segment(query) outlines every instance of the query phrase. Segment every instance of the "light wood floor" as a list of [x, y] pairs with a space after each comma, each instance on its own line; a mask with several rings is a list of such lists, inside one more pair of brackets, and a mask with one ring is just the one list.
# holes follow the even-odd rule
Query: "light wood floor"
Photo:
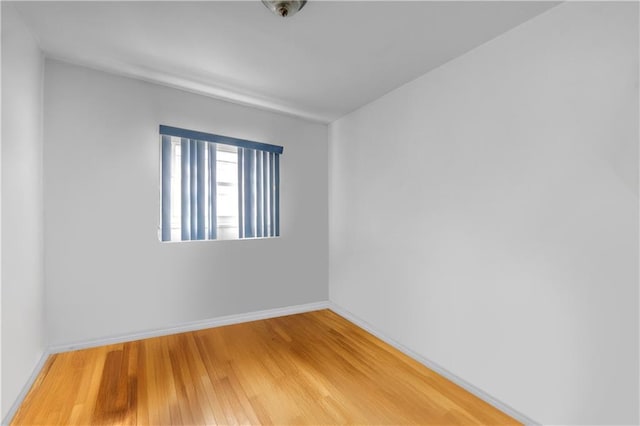
[[457, 386], [332, 312], [325, 310], [307, 313], [53, 355], [49, 359], [13, 420], [13, 425], [60, 424], [141, 424], [164, 425], [209, 424], [438, 424], [518, 424], [514, 420]]

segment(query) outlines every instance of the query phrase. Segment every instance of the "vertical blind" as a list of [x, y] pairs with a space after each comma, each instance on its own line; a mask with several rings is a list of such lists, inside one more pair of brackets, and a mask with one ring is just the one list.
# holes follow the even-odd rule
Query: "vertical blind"
[[[279, 163], [283, 148], [279, 146], [160, 125], [161, 147], [161, 217], [160, 232], [162, 241], [212, 240], [217, 239], [272, 237], [280, 235], [279, 218]], [[238, 206], [229, 206], [229, 190], [233, 191]], [[228, 175], [230, 170], [234, 170], [233, 176]], [[235, 223], [225, 223], [230, 220]]]

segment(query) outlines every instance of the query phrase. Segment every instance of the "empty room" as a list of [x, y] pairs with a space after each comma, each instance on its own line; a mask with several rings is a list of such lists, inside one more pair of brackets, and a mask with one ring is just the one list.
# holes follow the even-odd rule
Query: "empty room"
[[640, 425], [639, 3], [635, 1], [48, 1], [2, 1], [1, 6], [0, 276], [0, 417], [3, 425], [341, 425], [536, 425]]

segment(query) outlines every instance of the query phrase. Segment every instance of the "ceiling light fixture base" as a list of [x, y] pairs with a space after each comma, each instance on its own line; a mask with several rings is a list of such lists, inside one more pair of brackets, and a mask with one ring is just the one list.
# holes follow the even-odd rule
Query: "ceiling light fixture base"
[[306, 0], [262, 0], [263, 4], [276, 15], [284, 18], [292, 16], [302, 9], [307, 2]]

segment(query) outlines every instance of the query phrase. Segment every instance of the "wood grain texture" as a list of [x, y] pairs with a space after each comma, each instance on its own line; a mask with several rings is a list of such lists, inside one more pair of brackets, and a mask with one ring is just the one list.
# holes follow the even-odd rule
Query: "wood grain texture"
[[513, 419], [329, 310], [318, 311], [52, 355], [48, 360], [13, 420], [12, 425], [95, 424], [151, 425], [320, 424], [484, 424], [519, 424]]

